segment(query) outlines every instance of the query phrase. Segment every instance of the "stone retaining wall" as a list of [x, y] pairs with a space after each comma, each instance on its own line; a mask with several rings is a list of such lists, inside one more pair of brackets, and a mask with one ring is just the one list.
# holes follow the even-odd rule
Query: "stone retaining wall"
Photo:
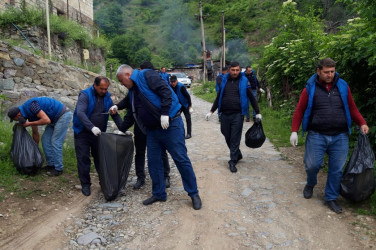
[[[0, 40], [0, 95], [5, 96], [5, 100], [2, 100], [2, 108], [5, 112], [9, 107], [20, 104], [32, 97], [41, 96], [46, 96], [54, 98], [66, 104], [72, 109], [74, 109], [80, 91], [92, 85], [97, 74], [73, 66], [69, 66], [45, 59], [19, 47], [12, 46], [5, 42]], [[116, 82], [112, 81], [110, 86], [109, 91], [113, 96], [114, 102], [120, 101], [128, 91], [125, 87]]]
[[[64, 46], [62, 43], [63, 39], [59, 37], [58, 33], [51, 36], [51, 47], [52, 57], [61, 62], [68, 62], [77, 65], [82, 65], [84, 61], [83, 58], [83, 48], [79, 43], [73, 42], [68, 46]], [[45, 30], [40, 28], [36, 26], [26, 26], [24, 27], [18, 27], [27, 38], [37, 50], [40, 50], [43, 55], [48, 55], [47, 33]], [[105, 61], [104, 54], [102, 50], [98, 48], [94, 49], [87, 48], [90, 53], [90, 59], [86, 61], [88, 65], [99, 68], [101, 73], [99, 74], [105, 74]], [[2, 37], [3, 38], [19, 41], [23, 46], [32, 48], [31, 47], [16, 28], [12, 26], [7, 27], [9, 28], [4, 28], [0, 29], [0, 41]]]

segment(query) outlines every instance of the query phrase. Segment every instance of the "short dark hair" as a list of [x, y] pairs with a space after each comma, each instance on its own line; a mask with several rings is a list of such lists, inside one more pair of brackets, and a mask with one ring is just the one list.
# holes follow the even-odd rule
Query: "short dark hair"
[[147, 61], [146, 61], [142, 63], [141, 63], [140, 67], [141, 71], [143, 69], [152, 69], [153, 71], [154, 67], [153, 64], [151, 62]]
[[228, 70], [228, 67], [226, 66], [225, 65], [222, 69], [222, 71]]
[[108, 78], [103, 76], [99, 76], [95, 78], [94, 83], [96, 86], [99, 86], [101, 81], [103, 80], [109, 84], [110, 84], [110, 82]]
[[174, 82], [178, 80], [177, 79], [176, 75], [172, 75], [170, 78], [170, 82]]
[[234, 61], [230, 63], [230, 67], [239, 67], [237, 66], [241, 67], [240, 66], [239, 62], [235, 61]]
[[162, 66], [161, 69], [165, 68], [166, 67]]
[[321, 60], [318, 63], [317, 68], [321, 70], [324, 68], [322, 67], [335, 67], [336, 63], [333, 59], [329, 58], [325, 58]]
[[11, 120], [10, 119], [11, 123], [16, 116], [17, 116], [20, 111], [19, 107], [13, 107], [9, 109], [8, 112], [8, 116]]
[[250, 69], [248, 68], [252, 68], [252, 66], [246, 66], [245, 70]]

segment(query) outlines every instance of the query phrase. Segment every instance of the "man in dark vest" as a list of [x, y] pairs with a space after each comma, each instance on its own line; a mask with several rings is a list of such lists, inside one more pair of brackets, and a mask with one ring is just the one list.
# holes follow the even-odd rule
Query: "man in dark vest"
[[228, 73], [222, 77], [221, 87], [210, 111], [206, 116], [207, 121], [210, 117], [218, 108], [218, 112], [221, 112], [221, 131], [225, 138], [227, 146], [230, 150], [230, 160], [228, 163], [231, 172], [237, 172], [236, 163], [243, 158], [242, 154], [239, 148], [241, 139], [244, 117], [249, 111], [249, 104], [248, 100], [250, 101], [252, 106], [257, 113], [256, 118], [261, 120], [262, 116], [259, 112], [258, 104], [252, 93], [248, 80], [240, 70], [239, 62], [232, 62]]
[[192, 126], [191, 118], [191, 114], [193, 111], [192, 104], [190, 96], [185, 87], [182, 83], [178, 82], [177, 78], [174, 74], [170, 79], [171, 86], [177, 96], [178, 96], [179, 102], [182, 106], [181, 110], [184, 114], [186, 120], [187, 128], [187, 134], [185, 138], [186, 139], [187, 139], [191, 138]]
[[35, 97], [30, 99], [20, 106], [11, 108], [8, 112], [8, 116], [13, 120], [19, 121], [25, 127], [32, 126], [32, 135], [35, 142], [39, 144], [40, 137], [38, 129], [38, 125], [47, 125], [41, 139], [43, 149], [47, 163], [46, 169], [48, 170], [47, 174], [51, 176], [58, 176], [62, 174], [63, 170], [63, 143], [72, 118], [72, 113], [66, 105], [52, 98], [46, 97]]
[[145, 205], [149, 205], [155, 202], [163, 202], [167, 200], [167, 194], [165, 190], [164, 174], [162, 158], [162, 150], [167, 149], [174, 161], [182, 178], [184, 188], [187, 193], [191, 197], [193, 208], [197, 210], [201, 208], [201, 201], [198, 192], [195, 174], [190, 159], [188, 158], [184, 135], [184, 126], [180, 114], [180, 110], [181, 106], [176, 95], [168, 84], [161, 78], [159, 74], [150, 69], [138, 70], [134, 70], [128, 65], [121, 65], [118, 69], [116, 75], [118, 79], [123, 85], [129, 89], [130, 102], [132, 105], [132, 112], [135, 120], [138, 125], [147, 135], [147, 147], [148, 167], [152, 182], [152, 196], [142, 202]]
[[[253, 96], [254, 96], [257, 101], [257, 91], [260, 89], [260, 91], [264, 91], [261, 89], [260, 88], [258, 80], [254, 71], [251, 66], [247, 66], [245, 70], [245, 75], [249, 81]], [[249, 122], [250, 120], [250, 114], [249, 112], [246, 116], [246, 122]], [[256, 112], [253, 109], [253, 121], [255, 121]]]
[[328, 164], [328, 174], [325, 191], [325, 204], [333, 211], [337, 213], [341, 213], [342, 209], [337, 202], [340, 190], [340, 182], [342, 175], [342, 169], [347, 160], [348, 148], [348, 136], [351, 132], [351, 123], [352, 119], [360, 126], [363, 133], [368, 133], [369, 129], [365, 121], [359, 111], [352, 97], [350, 89], [348, 85], [335, 71], [335, 62], [329, 58], [325, 58], [318, 62], [317, 71], [308, 81], [306, 86], [301, 93], [299, 102], [293, 116], [292, 125], [292, 132], [290, 138], [291, 144], [295, 147], [298, 143], [298, 137], [297, 133], [302, 122], [303, 135], [307, 131], [304, 162], [307, 175], [307, 183], [303, 191], [304, 198], [309, 199], [313, 196], [313, 187], [317, 184], [317, 175], [321, 167], [325, 153], [329, 155]]
[[[74, 139], [77, 162], [78, 173], [82, 188], [82, 192], [85, 196], [89, 196], [91, 193], [90, 166], [91, 166], [90, 154], [94, 157], [94, 163], [97, 173], [99, 170], [98, 142], [97, 136], [106, 131], [108, 120], [108, 110], [113, 104], [110, 93], [107, 91], [110, 84], [109, 80], [105, 77], [99, 76], [96, 77], [92, 86], [82, 91], [79, 95], [73, 118]], [[113, 114], [112, 117], [119, 128], [122, 122], [121, 117], [117, 114]]]

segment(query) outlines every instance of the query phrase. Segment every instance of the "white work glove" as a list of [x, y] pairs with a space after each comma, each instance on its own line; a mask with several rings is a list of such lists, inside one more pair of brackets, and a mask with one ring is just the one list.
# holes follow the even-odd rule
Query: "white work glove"
[[94, 126], [91, 130], [94, 135], [97, 136], [101, 134], [101, 130], [97, 127]]
[[117, 105], [113, 105], [111, 108], [110, 106], [109, 113], [114, 114], [118, 111], [118, 106]]
[[128, 135], [132, 135], [130, 136], [134, 137], [134, 134], [130, 131], [126, 131], [125, 134]]
[[166, 129], [164, 130], [168, 129], [169, 125], [169, 116], [162, 115], [161, 118], [161, 125], [162, 129]]
[[189, 109], [189, 113], [192, 114], [193, 112], [193, 108], [191, 106]]
[[259, 90], [261, 93], [265, 93], [265, 91], [261, 88], [259, 88]]
[[210, 112], [206, 114], [205, 118], [208, 122], [212, 114], [212, 112]]
[[255, 118], [258, 119], [260, 119], [261, 122], [262, 119], [262, 115], [260, 114], [256, 114]]
[[298, 137], [297, 132], [292, 132], [290, 137], [290, 141], [291, 145], [295, 147], [296, 146], [298, 145]]

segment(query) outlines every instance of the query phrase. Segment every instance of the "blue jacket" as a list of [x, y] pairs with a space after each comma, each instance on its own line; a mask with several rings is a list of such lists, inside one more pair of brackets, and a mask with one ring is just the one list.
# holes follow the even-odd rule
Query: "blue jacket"
[[[249, 86], [247, 77], [245, 77], [244, 73], [240, 73], [241, 75], [241, 77], [239, 81], [239, 89], [240, 99], [241, 109], [242, 115], [246, 115], [249, 111], [249, 104], [247, 94], [247, 89]], [[221, 86], [220, 85], [221, 90], [219, 99], [218, 104], [218, 112], [221, 112], [221, 108], [223, 93], [229, 77], [230, 77], [228, 72], [227, 74], [223, 76]]]
[[[96, 99], [96, 95], [95, 91], [94, 86], [92, 86], [82, 91], [81, 94], [85, 94], [88, 98], [89, 102], [86, 112], [86, 116], [90, 119], [92, 113], [95, 107]], [[78, 118], [77, 113], [77, 107], [74, 112], [73, 119], [73, 129], [76, 134], [79, 134], [84, 128], [84, 126], [80, 119]], [[104, 102], [105, 110], [109, 110], [109, 109], [113, 104], [113, 102], [111, 98], [111, 93], [107, 92], [104, 97]], [[108, 120], [108, 116], [106, 116], [106, 124]]]
[[[317, 73], [312, 76], [311, 76], [307, 82], [306, 88], [308, 97], [308, 102], [307, 107], [304, 114], [302, 124], [303, 136], [307, 129], [309, 124], [309, 120], [312, 110], [314, 96], [316, 87], [316, 83]], [[345, 111], [345, 115], [348, 128], [349, 134], [351, 134], [351, 116], [348, 103], [347, 101], [348, 93], [348, 85], [343, 79], [339, 78], [337, 84], [338, 89], [340, 93], [341, 99], [344, 105]], [[336, 71], [336, 76], [339, 77], [339, 75]]]
[[170, 83], [170, 82], [168, 73], [164, 72], [165, 73], [159, 72], [159, 74], [163, 80], [164, 79], [169, 85]]
[[216, 80], [216, 84], [215, 88], [217, 93], [219, 92], [220, 88], [220, 86], [221, 82], [219, 81], [223, 76], [223, 74], [221, 73], [217, 76]]
[[[161, 110], [161, 101], [159, 96], [154, 92], [150, 89], [146, 81], [144, 73], [151, 69], [145, 69], [141, 71], [137, 70], [134, 70], [130, 78], [137, 86], [145, 98], [150, 102], [159, 110]], [[172, 89], [170, 85], [168, 85], [171, 92], [172, 100], [171, 106], [169, 110], [169, 114], [170, 118], [174, 118], [178, 111], [180, 110], [181, 106], [179, 102], [179, 100], [177, 96]], [[132, 90], [131, 89], [129, 93], [130, 95], [130, 99], [132, 95]], [[156, 114], [159, 115], [160, 117], [160, 114]]]
[[185, 88], [185, 87], [182, 83], [178, 82], [176, 86], [177, 90], [176, 92], [179, 100], [182, 106], [185, 106], [183, 107], [188, 108], [188, 102], [185, 96], [181, 93], [181, 89], [182, 87]]
[[25, 102], [23, 105], [19, 106], [20, 111], [23, 117], [27, 118], [30, 121], [35, 121], [39, 120], [39, 119], [36, 114], [33, 114], [30, 109], [30, 107], [31, 103], [35, 101], [39, 104], [40, 108], [44, 111], [51, 121], [51, 123], [53, 123], [57, 115], [59, 115], [62, 110], [64, 106], [62, 103], [52, 98], [46, 97], [34, 97]]

